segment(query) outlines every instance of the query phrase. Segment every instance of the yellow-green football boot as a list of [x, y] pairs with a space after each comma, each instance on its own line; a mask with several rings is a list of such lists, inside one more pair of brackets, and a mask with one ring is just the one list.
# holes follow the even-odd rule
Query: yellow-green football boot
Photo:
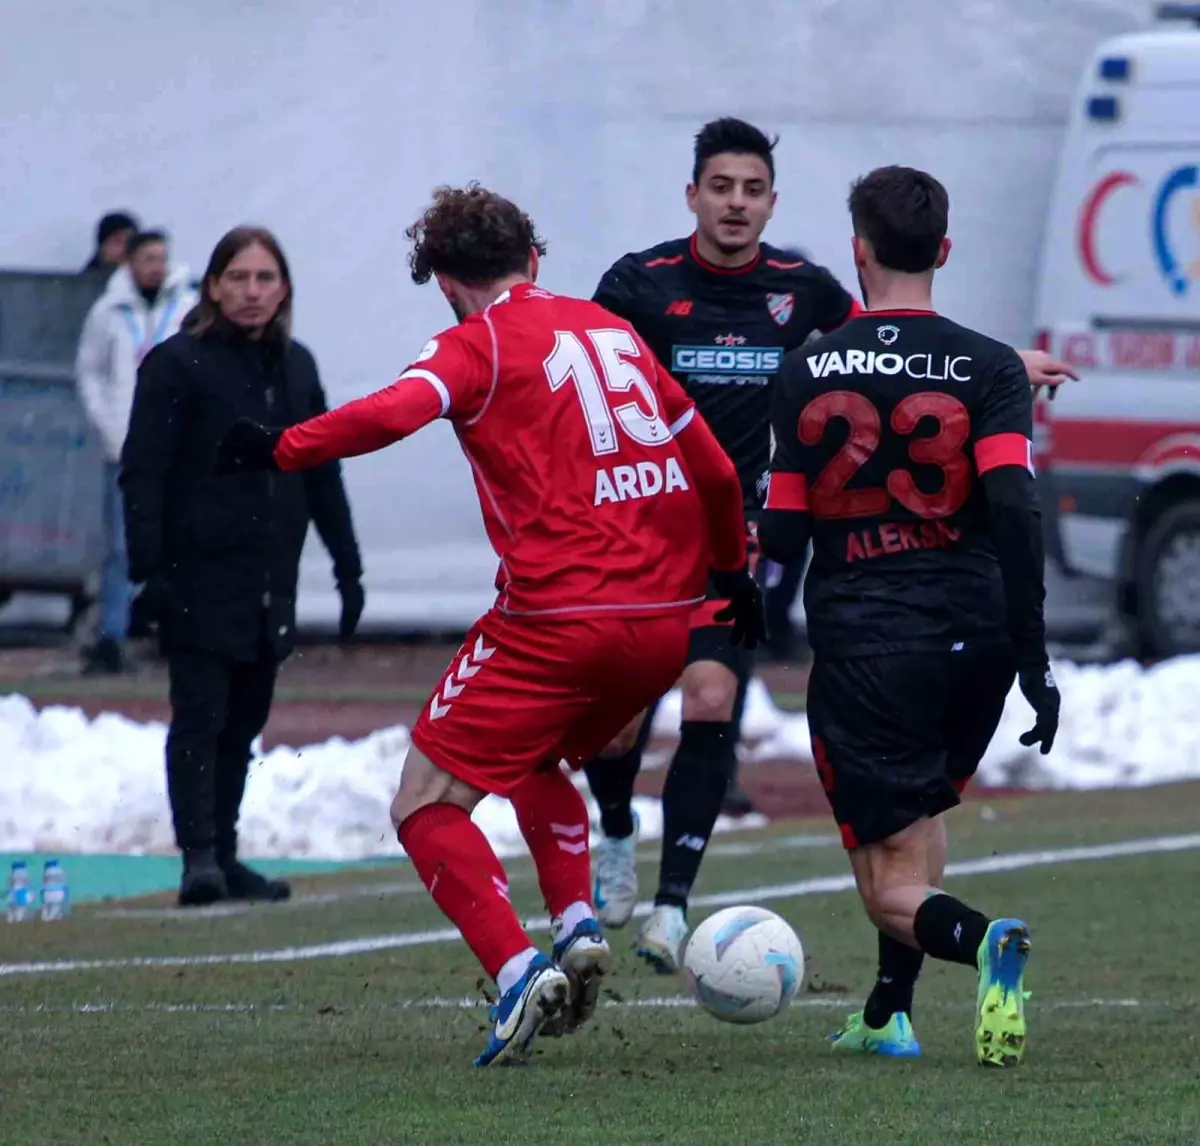
[[886, 1025], [878, 1029], [867, 1026], [863, 1011], [849, 1015], [842, 1030], [829, 1037], [836, 1052], [903, 1058], [921, 1056], [922, 1050], [914, 1032], [908, 1015], [901, 1012], [893, 1013]]
[[1025, 994], [1023, 977], [1031, 945], [1030, 929], [1022, 920], [1009, 918], [992, 921], [976, 955], [979, 977], [975, 1046], [978, 1062], [984, 1066], [1013, 1067], [1022, 1063], [1026, 1048]]

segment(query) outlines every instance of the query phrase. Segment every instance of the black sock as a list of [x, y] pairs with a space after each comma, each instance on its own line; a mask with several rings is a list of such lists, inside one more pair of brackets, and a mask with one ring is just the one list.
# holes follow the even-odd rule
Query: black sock
[[950, 895], [936, 894], [925, 900], [916, 912], [913, 925], [915, 938], [924, 952], [940, 960], [976, 967], [978, 949], [985, 937], [989, 922], [988, 918]]
[[654, 904], [685, 907], [714, 824], [719, 814], [736, 758], [734, 726], [728, 722], [682, 721], [679, 744], [669, 770], [663, 793], [664, 827], [659, 887]]
[[637, 744], [625, 754], [617, 757], [598, 757], [588, 762], [584, 769], [593, 795], [599, 807], [601, 826], [605, 835], [610, 838], [627, 838], [634, 830], [631, 805], [635, 782], [642, 762], [642, 746]]
[[924, 960], [924, 952], [909, 946], [880, 931], [878, 939], [879, 962], [877, 980], [864, 1008], [864, 1020], [867, 1025], [877, 1030], [885, 1026], [894, 1013], [904, 1013], [911, 1018], [915, 985]]

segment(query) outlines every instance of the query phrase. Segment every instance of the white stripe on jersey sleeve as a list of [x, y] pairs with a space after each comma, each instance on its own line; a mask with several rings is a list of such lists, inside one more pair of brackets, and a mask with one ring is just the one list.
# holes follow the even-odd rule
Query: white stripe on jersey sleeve
[[695, 406], [691, 406], [672, 423], [669, 427], [669, 431], [673, 438], [677, 435], [690, 424], [695, 414]]
[[437, 392], [440, 398], [442, 407], [440, 416], [444, 417], [449, 411], [451, 403], [449, 391], [445, 384], [435, 373], [419, 368], [411, 368], [403, 373], [397, 381], [402, 381], [408, 379], [422, 379], [430, 383]]

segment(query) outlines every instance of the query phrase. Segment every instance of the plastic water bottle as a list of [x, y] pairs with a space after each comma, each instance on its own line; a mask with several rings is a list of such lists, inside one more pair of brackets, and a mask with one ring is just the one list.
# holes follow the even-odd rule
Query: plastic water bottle
[[32, 904], [32, 896], [26, 862], [18, 860], [13, 862], [8, 883], [6, 902], [6, 921], [11, 922], [20, 922], [29, 918]]
[[46, 861], [43, 871], [41, 894], [41, 917], [43, 921], [52, 921], [64, 919], [70, 912], [69, 890], [65, 871], [59, 861], [51, 859]]

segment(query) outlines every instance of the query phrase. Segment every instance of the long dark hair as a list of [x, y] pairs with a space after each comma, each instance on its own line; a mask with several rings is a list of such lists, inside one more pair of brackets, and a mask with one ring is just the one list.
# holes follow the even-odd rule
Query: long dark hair
[[222, 275], [234, 259], [251, 245], [259, 244], [273, 256], [279, 267], [281, 277], [287, 288], [287, 293], [265, 332], [265, 337], [287, 343], [291, 336], [293, 289], [289, 266], [280, 244], [272, 232], [260, 226], [243, 225], [233, 228], [220, 239], [214, 248], [202, 280], [200, 299], [183, 320], [182, 329], [189, 334], [202, 336], [210, 330], [220, 314], [220, 308], [211, 295], [211, 282]]

